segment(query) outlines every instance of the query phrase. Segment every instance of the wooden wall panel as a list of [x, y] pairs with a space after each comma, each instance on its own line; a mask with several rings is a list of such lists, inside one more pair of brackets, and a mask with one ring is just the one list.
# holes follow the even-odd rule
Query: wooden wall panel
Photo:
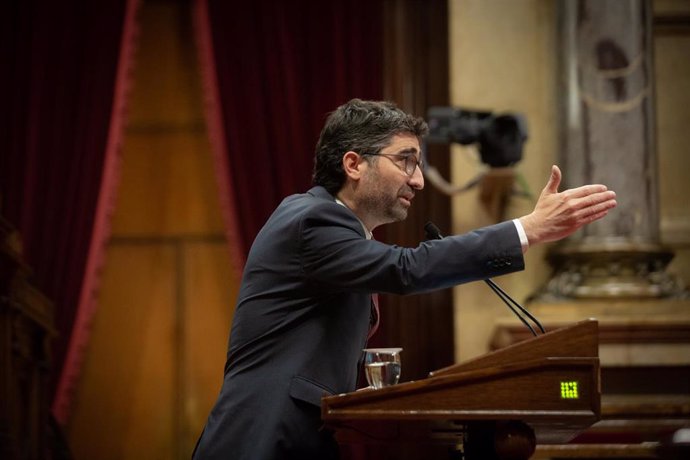
[[111, 244], [101, 297], [101, 302], [69, 432], [76, 459], [94, 458], [96, 453], [109, 459], [188, 458], [220, 388], [233, 307], [238, 288], [238, 271], [231, 265], [227, 246], [222, 238], [210, 236], [204, 238], [190, 237], [166, 238], [115, 238]]
[[223, 378], [223, 370], [226, 358], [228, 339], [238, 287], [235, 281], [239, 276], [228, 261], [228, 249], [225, 244], [201, 243], [188, 243], [185, 247], [184, 284], [184, 316], [182, 320], [185, 329], [183, 339], [185, 347], [183, 383], [184, 387], [185, 449], [191, 452], [218, 394]]
[[138, 130], [128, 132], [124, 147], [125, 157], [122, 167], [122, 185], [119, 192], [118, 204], [113, 221], [113, 232], [119, 236], [165, 236], [223, 234], [223, 223], [220, 215], [218, 195], [209, 145], [204, 131], [186, 130], [171, 126], [169, 129], [152, 131]]
[[128, 114], [130, 127], [165, 128], [195, 125], [203, 129], [203, 100], [200, 96], [201, 86], [191, 22], [190, 0], [143, 0], [139, 15], [139, 22], [141, 26], [141, 39], [136, 57], [135, 80], [131, 97], [136, 103], [130, 105]]
[[69, 428], [68, 437], [75, 459], [141, 459], [172, 458], [172, 446], [169, 442], [173, 434], [173, 403], [174, 347], [173, 340], [174, 317], [171, 312], [175, 296], [175, 253], [168, 247], [143, 247], [135, 245], [111, 247], [108, 252], [108, 263], [104, 271], [99, 310], [93, 325], [93, 333], [79, 388], [75, 398], [73, 415]]

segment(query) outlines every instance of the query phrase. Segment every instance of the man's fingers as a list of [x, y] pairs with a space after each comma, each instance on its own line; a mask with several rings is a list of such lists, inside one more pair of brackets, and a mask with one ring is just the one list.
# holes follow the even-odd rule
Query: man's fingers
[[608, 214], [609, 209], [605, 209], [607, 210], [600, 211], [596, 213], [592, 214], [586, 216], [581, 223], [580, 227], [591, 223], [602, 218]]
[[590, 184], [567, 190], [562, 193], [568, 198], [580, 198], [590, 196], [599, 193], [605, 192], [609, 189], [605, 185], [601, 184]]
[[615, 199], [611, 198], [606, 200], [593, 203], [585, 207], [579, 212], [580, 216], [584, 217], [588, 217], [592, 215], [598, 214], [602, 212], [607, 212], [612, 208], [616, 207], [617, 203]]
[[560, 184], [562, 176], [560, 169], [556, 165], [552, 165], [551, 174], [549, 180], [544, 189], [544, 192], [553, 193], [558, 193], [558, 188]]
[[603, 203], [608, 203], [607, 209], [616, 205], [615, 199], [616, 195], [614, 191], [607, 191], [609, 190], [586, 195], [581, 198], [575, 198], [571, 196], [570, 203], [573, 209], [584, 209], [598, 206]]

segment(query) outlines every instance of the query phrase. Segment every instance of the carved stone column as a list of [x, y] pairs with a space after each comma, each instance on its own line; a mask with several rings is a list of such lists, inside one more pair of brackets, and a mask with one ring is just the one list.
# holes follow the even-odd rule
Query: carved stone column
[[682, 297], [686, 294], [675, 279], [664, 271], [674, 254], [660, 245], [657, 165], [655, 147], [654, 77], [651, 3], [644, 0], [583, 0], [560, 2], [562, 74], [561, 164], [564, 168], [565, 185], [570, 187], [588, 183], [604, 183], [617, 192], [618, 207], [607, 217], [586, 227], [550, 252], [549, 259], [556, 273], [539, 296], [543, 299], [602, 299]]
[[[658, 441], [662, 433], [685, 427], [690, 419], [690, 302], [686, 291], [666, 269], [674, 253], [661, 245], [655, 132], [656, 120], [651, 1], [643, 0], [560, 0], [559, 4], [562, 83], [558, 97], [562, 105], [561, 160], [566, 188], [589, 183], [604, 183], [617, 192], [618, 207], [605, 218], [585, 228], [551, 250], [548, 257], [555, 272], [544, 288], [530, 299], [529, 308], [548, 331], [593, 316], [599, 320], [599, 344], [602, 420], [579, 436], [579, 443], [604, 443], [615, 450], [606, 451], [603, 445], [580, 456], [630, 456], [629, 445], [615, 446], [624, 440]], [[529, 331], [512, 317], [497, 324], [492, 346], [498, 348], [528, 338]], [[559, 457], [559, 446], [554, 446], [553, 457]]]

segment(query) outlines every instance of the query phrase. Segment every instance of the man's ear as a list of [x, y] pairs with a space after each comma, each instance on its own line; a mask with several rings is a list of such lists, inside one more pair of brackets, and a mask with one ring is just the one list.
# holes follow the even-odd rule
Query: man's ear
[[357, 180], [361, 177], [363, 171], [362, 167], [361, 156], [353, 151], [347, 151], [343, 156], [342, 161], [343, 169], [345, 173], [350, 179]]

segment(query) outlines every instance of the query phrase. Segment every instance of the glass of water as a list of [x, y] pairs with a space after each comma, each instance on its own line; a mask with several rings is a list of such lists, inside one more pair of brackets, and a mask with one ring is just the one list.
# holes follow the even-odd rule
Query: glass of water
[[401, 365], [400, 354], [403, 348], [372, 348], [363, 350], [365, 354], [364, 361], [366, 378], [370, 386], [375, 389], [378, 389], [398, 383], [401, 373]]

